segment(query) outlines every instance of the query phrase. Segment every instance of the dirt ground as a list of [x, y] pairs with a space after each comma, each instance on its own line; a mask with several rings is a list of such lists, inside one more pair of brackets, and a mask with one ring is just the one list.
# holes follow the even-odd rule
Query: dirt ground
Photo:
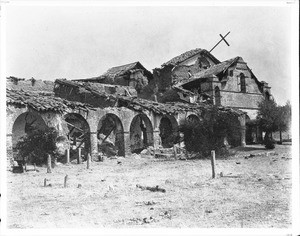
[[[249, 146], [237, 149], [235, 155], [228, 158], [216, 161], [216, 169], [217, 175], [216, 179], [211, 179], [211, 165], [210, 160], [165, 160], [150, 158], [140, 158], [136, 157], [106, 160], [102, 162], [92, 162], [90, 170], [86, 169], [86, 163], [80, 164], [58, 165], [51, 174], [46, 174], [46, 167], [38, 167], [39, 172], [30, 171], [22, 174], [14, 174], [8, 171], [8, 228], [80, 227], [226, 227], [265, 227], [287, 228], [291, 226], [291, 193], [292, 189], [290, 145], [277, 145], [275, 150], [265, 150], [263, 146]], [[138, 188], [136, 184], [144, 186], [158, 186], [167, 192], [153, 192]], [[64, 188], [64, 175], [68, 175], [68, 187]], [[52, 187], [44, 187], [44, 178], [48, 179], [47, 183]]]

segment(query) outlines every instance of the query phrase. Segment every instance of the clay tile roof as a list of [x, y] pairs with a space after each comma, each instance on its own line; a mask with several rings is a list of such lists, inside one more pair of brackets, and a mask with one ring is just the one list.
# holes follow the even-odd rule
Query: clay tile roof
[[193, 75], [193, 78], [202, 78], [213, 75], [216, 75], [228, 69], [231, 65], [237, 61], [240, 57], [236, 57], [222, 62], [213, 66], [212, 66], [205, 70], [197, 73]]
[[193, 56], [205, 50], [200, 48], [195, 48], [197, 49], [190, 50], [181, 54], [180, 55], [175, 57], [161, 65], [162, 67], [165, 66], [169, 65], [173, 65], [173, 66], [178, 64], [179, 63], [180, 63]]
[[199, 72], [193, 75], [191, 78], [184, 80], [179, 81], [176, 85], [176, 86], [180, 86], [202, 78], [207, 78], [213, 76], [215, 76], [222, 72], [227, 70], [231, 65], [237, 61], [240, 57], [236, 57], [222, 62], [213, 66], [212, 66], [205, 70]]
[[182, 62], [193, 56], [199, 54], [197, 53], [205, 54], [211, 58], [215, 63], [220, 63], [220, 61], [211, 54], [211, 53], [204, 49], [199, 48], [195, 48], [197, 49], [190, 50], [175, 57], [161, 65], [162, 67], [170, 65], [173, 66], [177, 65]]
[[[139, 98], [130, 98], [126, 97], [126, 99], [123, 99], [123, 102], [126, 101], [126, 105], [122, 104], [124, 106], [137, 111], [142, 112], [146, 109], [147, 110], [153, 111], [154, 113], [163, 114], [173, 114], [191, 111], [191, 112], [195, 112], [203, 110], [209, 110], [213, 108], [213, 106], [209, 104], [203, 103], [183, 103], [179, 102], [161, 103], [143, 99]], [[226, 107], [218, 107], [219, 110], [225, 112], [230, 112], [235, 114], [238, 115], [244, 114], [245, 112], [239, 110]]]
[[136, 62], [132, 63], [124, 65], [113, 67], [107, 70], [107, 72], [102, 75], [104, 76], [112, 77], [121, 76], [123, 75], [130, 70], [134, 69], [138, 64], [140, 62]]
[[31, 92], [20, 90], [16, 90], [6, 89], [6, 103], [12, 105], [24, 107], [28, 107], [38, 111], [52, 111], [61, 113], [65, 111], [70, 108], [71, 109], [83, 109], [81, 110], [95, 109], [91, 105], [78, 102], [70, 101], [63, 99], [59, 97], [55, 97], [52, 93], [45, 93]]

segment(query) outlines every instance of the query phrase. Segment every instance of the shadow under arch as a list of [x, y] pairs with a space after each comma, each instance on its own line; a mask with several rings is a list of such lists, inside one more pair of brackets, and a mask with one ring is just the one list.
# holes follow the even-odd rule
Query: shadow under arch
[[178, 138], [179, 135], [178, 130], [178, 124], [175, 118], [176, 117], [174, 117], [170, 115], [165, 115], [161, 118], [160, 122], [159, 127], [161, 142], [161, 143], [164, 148], [168, 148], [172, 147]]
[[[124, 134], [124, 130], [123, 125], [119, 117], [116, 115], [112, 113], [108, 113], [101, 118], [98, 124], [97, 133], [97, 137], [101, 145], [103, 141], [108, 141], [112, 142], [117, 150], [114, 151], [120, 156], [125, 156], [125, 149]], [[101, 148], [110, 148], [109, 146], [105, 145], [106, 146]]]
[[21, 138], [27, 135], [29, 135], [36, 130], [44, 130], [48, 127], [43, 119], [39, 114], [31, 112], [26, 112], [19, 115], [14, 122], [12, 129], [12, 139], [13, 159], [16, 160], [24, 160], [25, 157], [22, 157], [18, 156], [18, 152], [16, 148], [17, 143], [21, 140]]
[[68, 130], [67, 138], [68, 138], [72, 147], [72, 154], [70, 151], [70, 155], [74, 155], [76, 151], [80, 148], [82, 149], [82, 156], [83, 154], [86, 158], [86, 155], [91, 152], [90, 135], [90, 128], [88, 123], [84, 117], [80, 114], [76, 113], [66, 113], [68, 114], [64, 115], [64, 119], [67, 124]]
[[145, 114], [141, 113], [140, 113], [133, 118], [130, 127], [130, 144], [131, 152], [134, 153], [138, 153], [149, 146], [153, 146], [154, 142], [153, 137], [153, 128], [152, 124], [150, 120]]
[[221, 97], [220, 90], [218, 86], [216, 86], [215, 89], [215, 105], [217, 106], [221, 106]]
[[192, 122], [196, 122], [200, 123], [201, 120], [200, 119], [197, 115], [193, 114], [190, 114], [187, 118], [188, 121]]

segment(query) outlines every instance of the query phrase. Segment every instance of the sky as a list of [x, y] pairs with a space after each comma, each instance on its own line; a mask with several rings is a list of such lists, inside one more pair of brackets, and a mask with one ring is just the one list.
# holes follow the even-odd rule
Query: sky
[[76, 79], [98, 76], [102, 74], [111, 67], [139, 61], [149, 70], [159, 67], [163, 63], [180, 54], [191, 49], [200, 48], [210, 50], [220, 39], [219, 34], [225, 35], [230, 30], [230, 34], [226, 38], [230, 45], [228, 46], [222, 41], [211, 53], [221, 61], [241, 56], [259, 80], [268, 82], [276, 102], [283, 105], [291, 98], [291, 9], [289, 5], [282, 7], [263, 7], [259, 6], [251, 7], [237, 7], [171, 6], [126, 7], [80, 6], [8, 6], [6, 14], [6, 75], [30, 79], [54, 80], [58, 78]]

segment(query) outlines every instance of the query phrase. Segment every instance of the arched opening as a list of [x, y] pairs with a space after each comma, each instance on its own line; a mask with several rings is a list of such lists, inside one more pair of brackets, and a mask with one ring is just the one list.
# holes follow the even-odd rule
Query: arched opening
[[161, 118], [159, 127], [161, 140], [162, 145], [164, 148], [168, 148], [172, 147], [178, 137], [178, 124], [175, 118], [171, 116], [167, 115], [166, 115]]
[[241, 92], [245, 93], [246, 91], [246, 85], [245, 76], [242, 72], [240, 75], [240, 82]]
[[189, 122], [195, 122], [196, 124], [196, 122], [200, 123], [200, 119], [197, 115], [193, 114], [192, 114], [188, 116], [187, 119]]
[[130, 126], [130, 142], [131, 152], [134, 153], [138, 153], [149, 146], [153, 146], [153, 128], [151, 122], [148, 117], [144, 114], [137, 114], [133, 119]]
[[267, 90], [265, 93], [265, 98], [266, 100], [270, 100], [270, 94]]
[[109, 113], [102, 117], [100, 121], [99, 121], [97, 134], [98, 142], [98, 149], [99, 149], [104, 153], [109, 156], [117, 155], [121, 156], [125, 156], [124, 135], [124, 131], [122, 123], [118, 116], [114, 114]]
[[12, 132], [12, 140], [13, 156], [14, 160], [24, 160], [25, 157], [22, 157], [18, 156], [18, 151], [16, 148], [17, 143], [21, 140], [21, 138], [27, 135], [29, 135], [36, 130], [45, 130], [47, 127], [42, 117], [38, 114], [30, 112], [26, 112], [18, 116], [13, 125]]
[[230, 125], [230, 130], [229, 128], [226, 132], [226, 140], [228, 144], [232, 147], [236, 147], [242, 145], [242, 139], [244, 139], [245, 132], [244, 128], [242, 126], [241, 121], [239, 117], [235, 115], [231, 115], [230, 120], [232, 122]]
[[246, 116], [246, 144], [251, 144], [253, 143], [253, 139], [252, 135], [253, 129], [254, 128], [249, 116], [247, 114]]
[[78, 149], [81, 148], [82, 152], [80, 153], [86, 158], [87, 154], [91, 152], [90, 137], [90, 130], [89, 125], [85, 119], [80, 114], [74, 113], [69, 113], [64, 116], [65, 122], [67, 123], [68, 131], [69, 131], [67, 135], [68, 138], [72, 148], [70, 154], [73, 158], [78, 153]]
[[218, 86], [216, 86], [215, 89], [215, 104], [216, 106], [220, 106], [221, 104], [221, 99], [220, 90]]

